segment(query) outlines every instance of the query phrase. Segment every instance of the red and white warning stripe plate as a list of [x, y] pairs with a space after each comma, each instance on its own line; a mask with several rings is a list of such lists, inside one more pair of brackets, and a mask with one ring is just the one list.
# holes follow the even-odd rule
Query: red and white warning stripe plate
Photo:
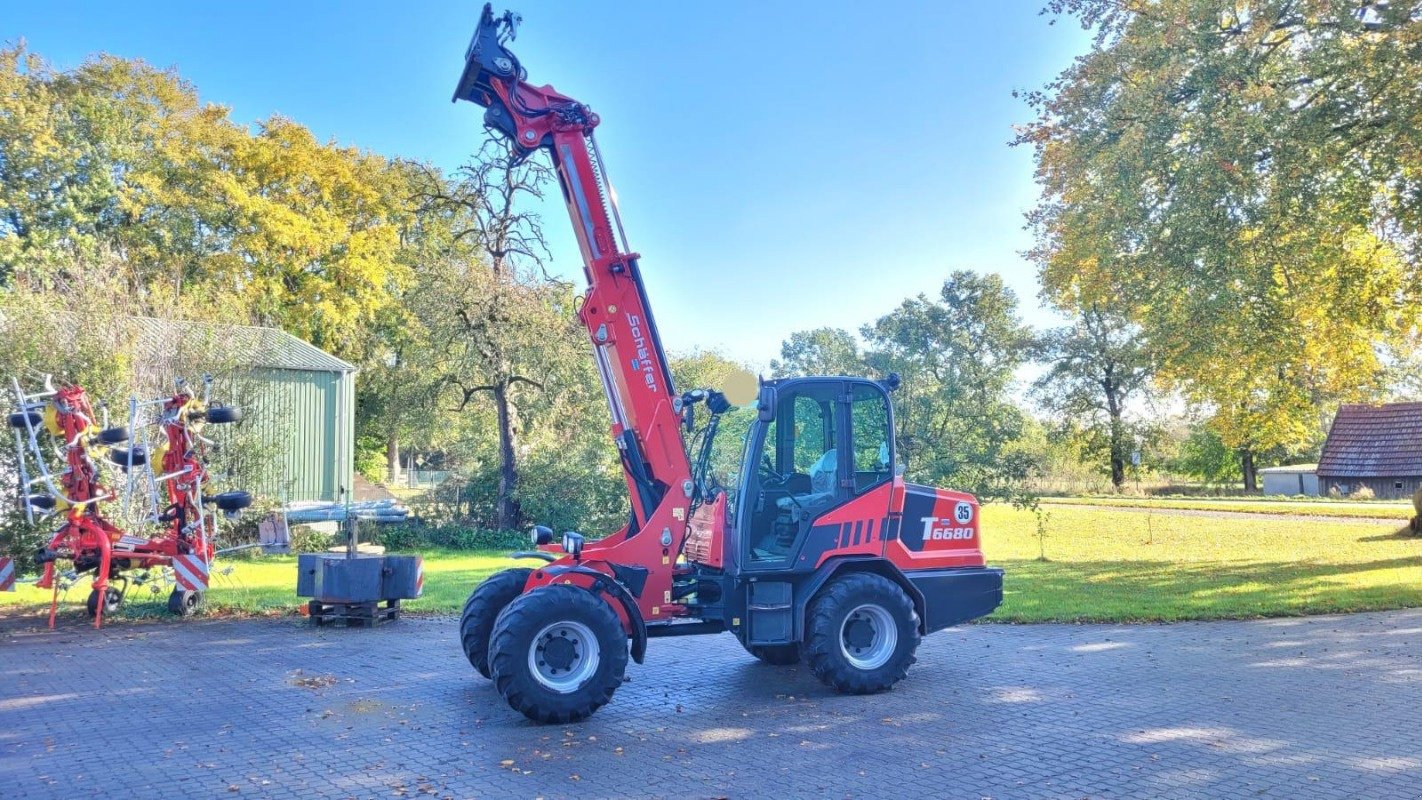
[[0, 557], [0, 591], [15, 591], [16, 575], [14, 563], [12, 559], [7, 557]]
[[199, 555], [190, 554], [173, 556], [172, 565], [176, 581], [182, 588], [191, 591], [204, 591], [208, 588], [209, 576], [209, 564]]
[[416, 573], [417, 571], [415, 597], [421, 597], [423, 593], [424, 574], [423, 569], [423, 561], [422, 556], [416, 555]]

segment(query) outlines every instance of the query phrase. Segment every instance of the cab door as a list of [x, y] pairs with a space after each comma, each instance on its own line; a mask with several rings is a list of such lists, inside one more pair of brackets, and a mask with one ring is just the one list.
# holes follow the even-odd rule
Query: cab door
[[740, 518], [742, 563], [748, 569], [784, 569], [792, 560], [815, 518], [842, 502], [846, 496], [842, 452], [844, 382], [837, 380], [816, 379], [787, 382], [776, 389], [774, 417], [761, 425], [756, 438], [748, 447], [748, 483]]

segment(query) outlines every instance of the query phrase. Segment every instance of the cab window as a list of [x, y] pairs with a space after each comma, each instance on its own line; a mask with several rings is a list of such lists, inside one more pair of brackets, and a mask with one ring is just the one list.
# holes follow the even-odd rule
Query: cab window
[[854, 386], [851, 395], [850, 417], [853, 448], [853, 482], [855, 494], [859, 494], [890, 478], [892, 474], [892, 447], [888, 398], [874, 386], [859, 384]]

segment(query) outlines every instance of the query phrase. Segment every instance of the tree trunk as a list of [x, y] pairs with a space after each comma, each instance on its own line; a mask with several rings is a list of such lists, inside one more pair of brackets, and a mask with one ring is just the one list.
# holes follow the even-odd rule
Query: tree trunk
[[1119, 492], [1125, 484], [1125, 450], [1126, 444], [1121, 405], [1113, 386], [1108, 382], [1106, 387], [1108, 410], [1110, 418], [1109, 424], [1110, 436], [1110, 459], [1111, 479], [1114, 488]]
[[1244, 487], [1246, 491], [1257, 491], [1258, 487], [1257, 480], [1257, 473], [1254, 458], [1254, 454], [1251, 449], [1245, 448], [1240, 451], [1242, 474], [1243, 472]]
[[390, 485], [398, 485], [400, 480], [400, 452], [397, 433], [392, 432], [387, 436], [386, 450], [388, 481]]
[[496, 526], [503, 530], [518, 530], [522, 523], [520, 503], [517, 499], [518, 477], [516, 459], [516, 447], [508, 382], [500, 382], [493, 390], [496, 409], [499, 439], [500, 469], [496, 507]]

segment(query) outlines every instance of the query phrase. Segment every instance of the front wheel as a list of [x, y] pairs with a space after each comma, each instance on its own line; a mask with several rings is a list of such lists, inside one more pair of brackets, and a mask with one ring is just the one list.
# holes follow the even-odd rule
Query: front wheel
[[842, 692], [864, 694], [888, 690], [905, 676], [921, 638], [918, 628], [918, 618], [911, 600], [896, 583], [877, 574], [855, 573], [834, 579], [821, 590], [811, 605], [807, 621], [806, 654], [811, 671], [826, 684]]
[[540, 723], [565, 723], [584, 719], [609, 701], [623, 681], [628, 659], [628, 638], [616, 613], [602, 598], [581, 587], [565, 584], [539, 587], [514, 599], [495, 622], [488, 653], [495, 686], [512, 708]]
[[778, 666], [786, 666], [798, 664], [802, 658], [801, 645], [796, 643], [781, 645], [744, 645], [747, 652], [766, 664]]
[[489, 662], [489, 643], [495, 622], [500, 613], [517, 597], [521, 594], [532, 570], [528, 568], [512, 568], [495, 573], [477, 586], [469, 596], [463, 608], [459, 627], [461, 647], [466, 657], [479, 674], [486, 678], [492, 677]]

